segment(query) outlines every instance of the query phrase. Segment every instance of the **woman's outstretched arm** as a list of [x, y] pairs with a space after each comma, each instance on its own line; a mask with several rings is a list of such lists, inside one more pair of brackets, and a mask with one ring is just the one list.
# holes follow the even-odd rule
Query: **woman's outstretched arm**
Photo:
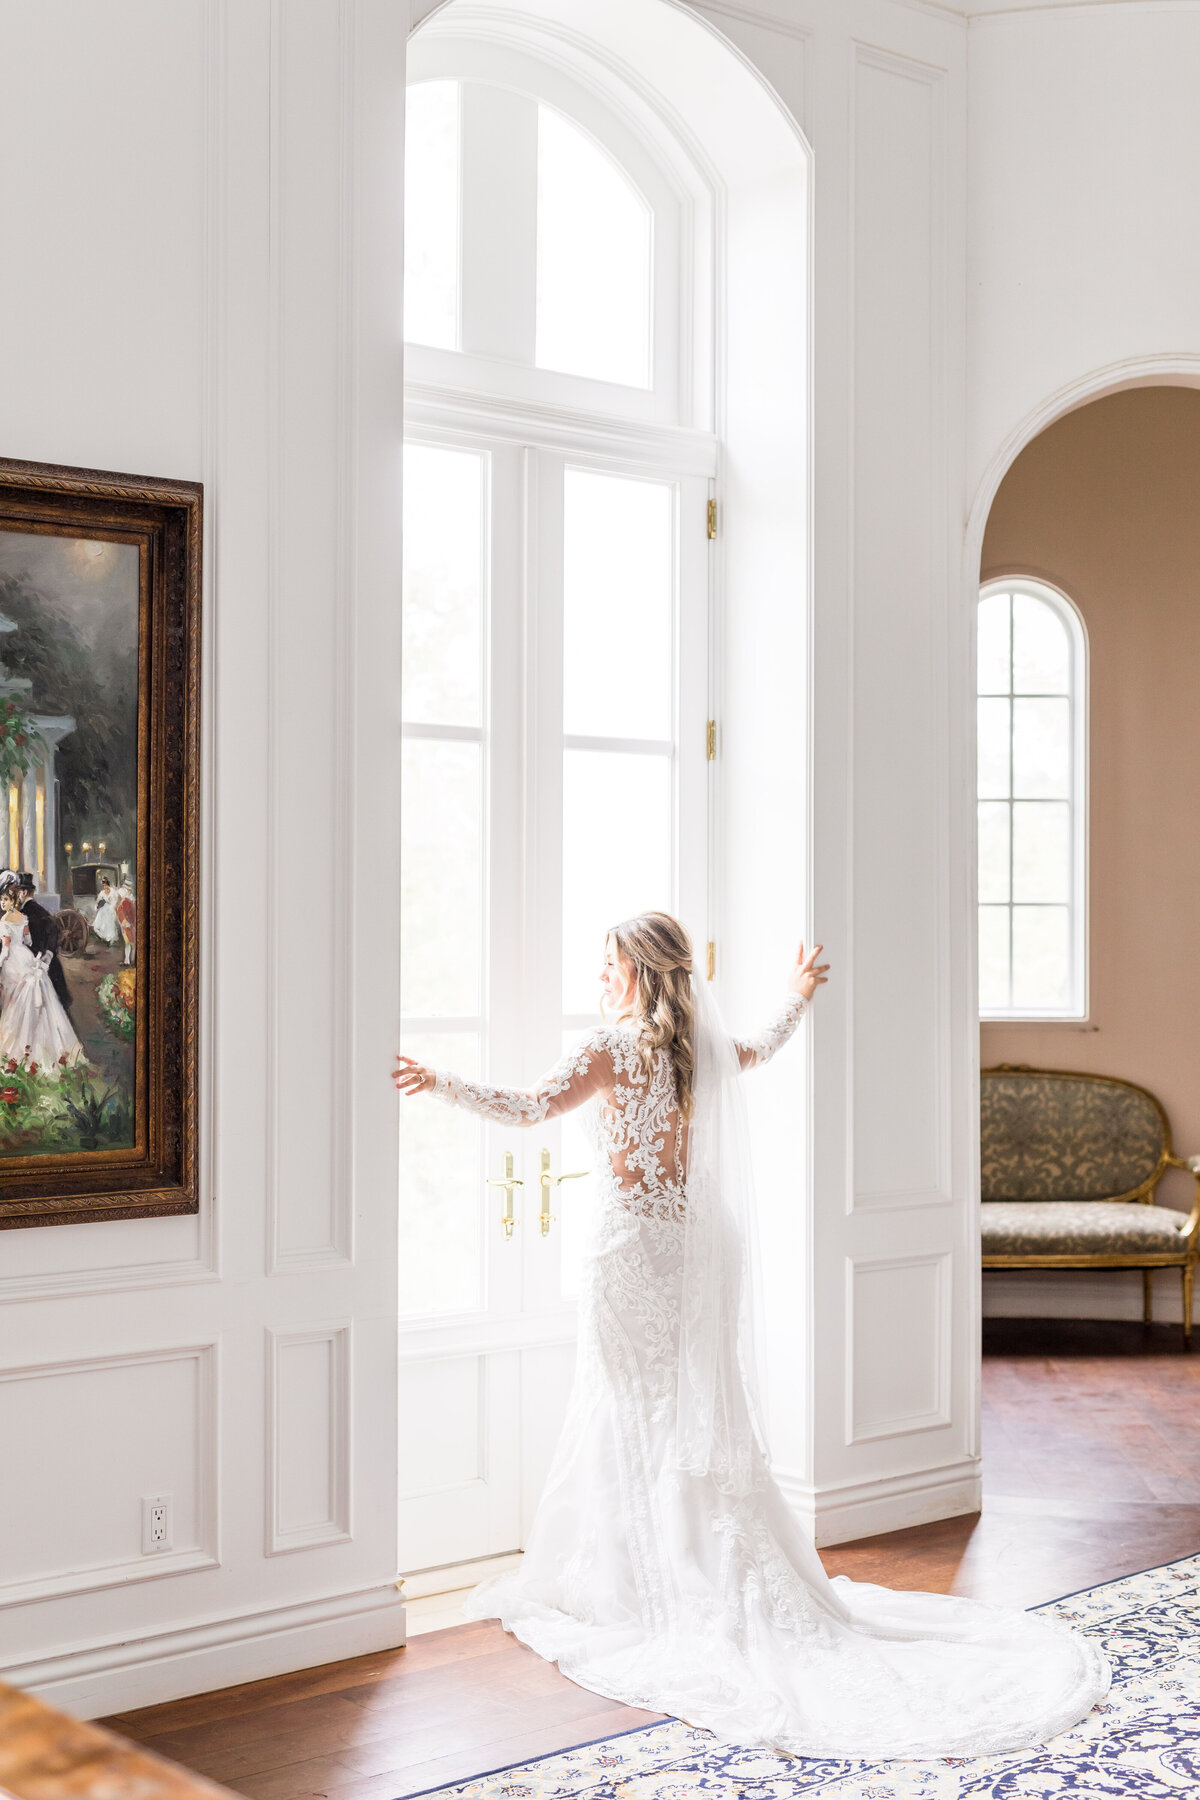
[[424, 1091], [493, 1122], [514, 1127], [529, 1127], [575, 1109], [594, 1096], [611, 1090], [615, 1079], [613, 1059], [601, 1033], [595, 1033], [566, 1055], [530, 1089], [504, 1088], [470, 1080], [449, 1071], [436, 1071], [400, 1054], [393, 1079], [400, 1092], [410, 1096]]
[[828, 964], [820, 965], [816, 960], [824, 946], [818, 944], [807, 957], [801, 943], [788, 983], [788, 998], [780, 1010], [759, 1033], [750, 1038], [734, 1038], [734, 1046], [742, 1071], [768, 1062], [793, 1035], [817, 988], [827, 980]]

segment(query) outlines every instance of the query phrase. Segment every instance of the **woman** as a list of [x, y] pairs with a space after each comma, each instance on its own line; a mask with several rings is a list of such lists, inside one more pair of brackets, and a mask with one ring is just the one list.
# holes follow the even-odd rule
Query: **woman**
[[1075, 1724], [1108, 1691], [1108, 1666], [1094, 1646], [1056, 1621], [977, 1603], [830, 1579], [770, 1475], [750, 1388], [747, 1155], [739, 1133], [736, 1076], [770, 1059], [791, 1037], [828, 969], [800, 949], [783, 1006], [758, 1038], [731, 1040], [719, 1027], [705, 983], [693, 980], [691, 942], [677, 920], [652, 912], [611, 930], [600, 981], [608, 1020], [528, 1091], [491, 1087], [399, 1057], [395, 1081], [404, 1094], [429, 1093], [501, 1125], [531, 1126], [588, 1102], [601, 1176], [581, 1295], [578, 1366], [566, 1422], [521, 1567], [474, 1591], [467, 1612], [495, 1618], [580, 1685], [631, 1705], [678, 1716], [734, 1742], [819, 1757], [977, 1756], [1028, 1748]]
[[109, 880], [107, 876], [101, 878], [100, 890], [92, 923], [92, 928], [98, 938], [107, 946], [114, 947], [120, 939], [122, 934], [115, 909], [115, 895]]
[[114, 909], [121, 935], [124, 941], [124, 963], [131, 966], [136, 960], [136, 899], [127, 879], [123, 878], [115, 893]]
[[48, 1077], [59, 1078], [62, 1068], [80, 1062], [84, 1052], [51, 982], [49, 973], [50, 953], [33, 954], [28, 922], [20, 906], [16, 886], [6, 886], [0, 893], [0, 1063], [14, 1060]]

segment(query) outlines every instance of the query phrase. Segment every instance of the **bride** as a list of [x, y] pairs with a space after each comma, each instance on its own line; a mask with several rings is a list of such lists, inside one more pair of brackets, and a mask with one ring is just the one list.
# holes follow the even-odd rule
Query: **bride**
[[531, 1126], [585, 1104], [602, 1179], [585, 1255], [577, 1372], [566, 1421], [521, 1566], [473, 1591], [468, 1615], [495, 1618], [581, 1686], [632, 1706], [673, 1715], [731, 1741], [816, 1757], [984, 1756], [1038, 1745], [1077, 1722], [1108, 1692], [1109, 1668], [1096, 1647], [1055, 1620], [975, 1602], [830, 1578], [770, 1474], [753, 1396], [749, 1262], [751, 1206], [735, 1076], [772, 1058], [793, 1034], [828, 968], [800, 950], [782, 1007], [758, 1037], [733, 1040], [721, 1028], [704, 982], [694, 979], [689, 936], [673, 917], [650, 912], [613, 928], [606, 942], [601, 982], [606, 1020], [529, 1090], [496, 1088], [398, 1056], [395, 1083], [407, 1096], [424, 1092], [504, 1126]]
[[16, 1061], [47, 1076], [59, 1077], [62, 1067], [77, 1063], [84, 1053], [66, 1012], [54, 990], [49, 975], [50, 953], [35, 954], [32, 950], [28, 922], [20, 907], [18, 889], [8, 884], [0, 892], [0, 1062]]

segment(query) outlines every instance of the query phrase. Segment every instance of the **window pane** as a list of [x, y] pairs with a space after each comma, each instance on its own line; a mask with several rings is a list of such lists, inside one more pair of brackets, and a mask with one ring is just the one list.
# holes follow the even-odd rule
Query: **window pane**
[[536, 363], [538, 367], [639, 387], [649, 386], [652, 215], [644, 200], [616, 163], [579, 128], [548, 107], [538, 107]]
[[999, 1011], [1009, 1006], [1009, 910], [1006, 906], [980, 905], [979, 911], [979, 1004], [982, 1011]]
[[981, 699], [978, 703], [978, 794], [980, 798], [1005, 798], [1009, 795], [1010, 737], [1010, 702], [1006, 699]]
[[1017, 906], [1013, 912], [1013, 1004], [1017, 1009], [1050, 1010], [1066, 1007], [1069, 997], [1069, 915], [1066, 906]]
[[1066, 627], [1057, 611], [1046, 603], [1030, 595], [1017, 594], [1013, 598], [1013, 641], [1014, 693], [1068, 694], [1070, 689], [1070, 643]]
[[1010, 595], [994, 594], [981, 601], [978, 610], [978, 693], [983, 694], [1007, 694], [1010, 690], [1011, 660], [1011, 636], [1010, 631], [1011, 609]]
[[482, 722], [485, 458], [479, 453], [409, 443], [404, 452], [403, 657], [402, 712], [407, 722], [476, 725]]
[[[481, 1301], [480, 1232], [484, 1174], [482, 1163], [483, 1132], [477, 1119], [423, 1096], [400, 1099], [399, 1279], [401, 1312], [410, 1315], [474, 1309]], [[404, 1036], [403, 1051], [436, 1068], [449, 1068], [469, 1077], [478, 1074], [479, 1040], [472, 1032]]]
[[1013, 793], [1020, 798], [1067, 798], [1070, 794], [1070, 731], [1069, 702], [1065, 699], [1018, 699], [1013, 702]]
[[[671, 759], [661, 756], [570, 750], [563, 754], [563, 1012], [575, 1014], [599, 1011], [599, 974], [606, 932], [612, 925], [647, 909], [670, 909], [673, 903], [671, 880], [672, 854]], [[620, 819], [619, 851], [609, 840], [603, 821]]]
[[671, 736], [674, 569], [673, 489], [666, 483], [567, 469], [564, 484], [564, 656], [563, 729], [569, 734], [667, 739]]
[[1013, 806], [1013, 899], [1019, 902], [1067, 902], [1070, 897], [1070, 819], [1067, 805], [1053, 802], [1017, 803]]
[[482, 745], [408, 738], [404, 744], [402, 800], [401, 955], [402, 1009], [407, 1015], [477, 1015], [480, 1009], [481, 979]]
[[458, 346], [459, 212], [459, 165], [458, 84], [451, 81], [432, 81], [411, 86], [407, 89], [405, 143], [404, 337], [409, 341], [452, 350]]
[[1009, 808], [1006, 802], [985, 802], [978, 806], [978, 882], [980, 902], [1008, 902], [1009, 896]]

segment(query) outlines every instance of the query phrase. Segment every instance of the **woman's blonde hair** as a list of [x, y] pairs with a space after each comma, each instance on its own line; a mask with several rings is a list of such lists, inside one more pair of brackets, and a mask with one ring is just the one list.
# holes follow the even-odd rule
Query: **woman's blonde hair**
[[674, 1070], [678, 1108], [684, 1118], [691, 1117], [694, 1085], [694, 1012], [691, 986], [692, 946], [689, 934], [679, 921], [663, 912], [648, 912], [613, 926], [608, 934], [620, 954], [632, 965], [636, 984], [635, 1010], [632, 1025], [646, 1074], [650, 1078], [655, 1051], [665, 1051]]

